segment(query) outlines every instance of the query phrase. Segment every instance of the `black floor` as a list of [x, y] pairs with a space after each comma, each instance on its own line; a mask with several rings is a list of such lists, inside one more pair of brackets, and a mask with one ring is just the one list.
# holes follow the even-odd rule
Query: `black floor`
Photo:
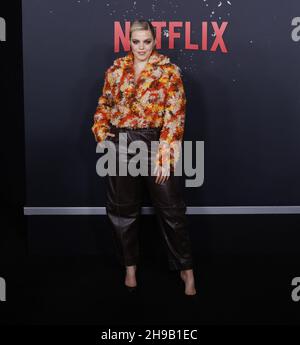
[[0, 302], [0, 312], [1, 324], [70, 324], [161, 325], [244, 324], [300, 324], [300, 302], [294, 302], [291, 297], [292, 287], [291, 282], [294, 277], [300, 276], [299, 245], [299, 217], [294, 215], [226, 216], [190, 216], [190, 222], [195, 264], [195, 277], [199, 299], [191, 301], [184, 296], [184, 286], [176, 272], [169, 271], [162, 241], [153, 216], [143, 216], [141, 227], [141, 256], [137, 275], [139, 290], [137, 295], [131, 296], [123, 287], [123, 271], [115, 259], [108, 225], [105, 218], [100, 216], [34, 216], [21, 218], [11, 215], [5, 218], [10, 221], [5, 225], [7, 235], [2, 242], [0, 262], [0, 276], [6, 278], [7, 302]]

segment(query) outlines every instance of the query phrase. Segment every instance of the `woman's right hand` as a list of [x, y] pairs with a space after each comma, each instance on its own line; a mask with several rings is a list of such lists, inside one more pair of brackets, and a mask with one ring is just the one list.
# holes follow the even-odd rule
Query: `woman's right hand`
[[107, 135], [108, 136], [110, 136], [115, 137], [115, 134], [113, 133], [108, 132]]

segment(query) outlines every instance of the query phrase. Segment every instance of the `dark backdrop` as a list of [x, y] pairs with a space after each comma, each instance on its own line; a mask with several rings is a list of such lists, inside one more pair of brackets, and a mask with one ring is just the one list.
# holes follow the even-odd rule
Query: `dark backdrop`
[[[80, 49], [70, 56], [64, 67], [59, 67], [66, 57], [65, 50], [44, 52], [44, 60], [37, 58], [52, 45], [48, 38], [24, 42], [25, 133], [23, 127], [23, 87], [22, 26], [21, 0], [0, 3], [0, 15], [7, 20], [7, 42], [0, 42], [1, 94], [1, 187], [0, 276], [6, 279], [8, 288], [7, 301], [0, 306], [0, 323], [48, 322], [101, 323], [102, 317], [116, 321], [116, 310], [128, 310], [129, 304], [120, 304], [119, 297], [106, 309], [98, 303], [102, 298], [111, 301], [104, 292], [110, 288], [103, 281], [101, 268], [107, 267], [112, 279], [118, 279], [120, 272], [112, 261], [113, 249], [106, 217], [68, 216], [23, 216], [23, 206], [64, 205], [103, 205], [102, 180], [95, 175], [95, 144], [90, 132], [91, 120], [102, 85], [104, 71], [114, 58], [111, 30], [103, 52], [105, 34], [101, 31], [89, 30], [98, 36], [89, 56], [75, 65], [84, 68], [80, 73], [71, 65], [80, 55]], [[297, 205], [298, 185], [298, 160], [297, 115], [299, 111], [296, 56], [300, 42], [291, 42], [291, 19], [300, 15], [300, 9], [295, 0], [284, 3], [251, 1], [238, 10], [239, 4], [232, 4], [228, 29], [224, 36], [229, 50], [228, 54], [201, 52], [194, 52], [193, 59], [197, 58], [197, 68], [188, 69], [190, 56], [179, 48], [167, 53], [184, 68], [184, 77], [190, 106], [196, 108], [197, 112], [188, 111], [186, 138], [205, 141], [205, 183], [200, 189], [186, 189], [189, 204], [201, 205], [201, 196], [207, 205], [210, 197], [224, 205], [227, 197], [241, 194], [246, 201], [251, 196], [257, 205], [265, 204]], [[291, 300], [291, 279], [299, 275], [299, 214], [279, 215], [229, 215], [189, 216], [191, 233], [202, 305], [195, 308], [203, 317], [192, 322], [239, 323], [299, 323], [299, 304]], [[143, 255], [146, 260], [145, 271], [153, 284], [149, 286], [149, 305], [154, 301], [152, 309], [163, 317], [166, 311], [172, 312], [178, 305], [173, 303], [171, 310], [157, 300], [158, 281], [167, 281], [166, 264], [162, 256], [162, 243], [155, 233], [157, 229], [150, 216], [142, 217]], [[62, 42], [62, 48], [82, 46], [84, 41], [78, 29], [77, 36], [72, 34], [72, 42], [59, 36], [66, 35], [70, 25], [81, 27], [91, 25], [92, 21], [86, 20], [84, 25], [75, 25], [69, 12], [79, 6], [78, 19], [82, 15], [84, 6], [103, 3], [91, 1], [65, 2], [73, 5], [61, 17], [61, 23], [58, 36], [51, 41]], [[32, 20], [41, 13], [35, 8], [33, 13], [22, 11], [27, 28], [36, 25], [36, 35], [43, 34], [44, 17], [40, 17], [40, 27]], [[99, 28], [101, 22], [117, 12], [103, 10], [90, 15]], [[65, 254], [101, 254], [98, 258], [84, 261], [84, 256], [68, 260]], [[174, 21], [185, 9], [176, 10], [174, 1], [172, 11], [167, 9], [161, 16], [172, 15]], [[189, 14], [210, 17], [208, 10], [200, 5]], [[78, 82], [62, 87], [74, 75], [80, 75]], [[83, 170], [89, 179], [91, 188], [87, 193]], [[25, 142], [27, 177], [24, 176], [24, 146]], [[125, 4], [129, 14], [133, 14], [127, 2], [120, 1], [118, 6]], [[194, 317], [185, 308], [182, 317]], [[56, 1], [42, 2], [54, 8]], [[58, 86], [66, 97], [59, 97]], [[53, 20], [54, 31], [60, 21]], [[90, 33], [86, 42], [91, 46]], [[59, 254], [55, 259], [47, 254]], [[36, 58], [29, 66], [30, 57]], [[230, 185], [224, 177], [230, 176]], [[184, 2], [189, 9], [193, 4]], [[78, 202], [89, 198], [88, 202]], [[69, 111], [64, 112], [60, 105]]]
[[214, 20], [220, 25], [225, 20], [228, 24], [223, 36], [228, 52], [223, 54], [218, 46], [217, 52], [184, 49], [184, 28], [175, 28], [183, 37], [175, 41], [175, 49], [168, 49], [167, 34], [164, 34], [161, 52], [170, 56], [171, 60], [182, 68], [188, 103], [186, 117], [185, 140], [204, 141], [204, 184], [199, 188], [185, 188], [187, 204], [191, 206], [299, 205], [300, 185], [297, 180], [300, 174], [299, 147], [300, 108], [299, 93], [300, 82], [299, 55], [300, 44], [291, 39], [291, 20], [299, 14], [298, 0], [290, 1], [283, 6], [281, 1], [232, 1], [231, 5], [225, 0], [219, 8], [217, 1], [171, 1], [149, 2], [115, 1], [25, 0], [23, 4], [23, 43], [26, 167], [26, 206], [104, 206], [104, 179], [96, 175], [95, 164], [100, 155], [95, 153], [96, 145], [91, 129], [95, 109], [102, 90], [104, 74], [115, 58], [126, 54], [122, 47], [119, 53], [114, 53], [114, 22], [119, 20], [123, 28], [125, 22], [141, 16], [154, 21], [190, 21], [192, 28], [192, 43], [201, 43], [201, 22], [209, 21], [208, 48], [214, 40], [210, 22]]

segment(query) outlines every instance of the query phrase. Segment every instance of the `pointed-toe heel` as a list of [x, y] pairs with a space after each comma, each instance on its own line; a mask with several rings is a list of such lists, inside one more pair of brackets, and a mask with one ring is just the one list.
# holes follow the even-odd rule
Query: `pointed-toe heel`
[[197, 293], [193, 295], [185, 294], [184, 295], [187, 300], [195, 301], [198, 300], [198, 294]]
[[133, 293], [137, 291], [137, 286], [132, 286], [134, 287], [125, 285], [126, 288], [128, 292]]

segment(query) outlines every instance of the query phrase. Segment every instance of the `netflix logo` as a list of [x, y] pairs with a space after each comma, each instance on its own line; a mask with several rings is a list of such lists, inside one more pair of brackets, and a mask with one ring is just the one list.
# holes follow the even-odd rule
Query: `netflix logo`
[[[191, 21], [184, 22], [180, 21], [163, 22], [153, 21], [152, 23], [156, 30], [156, 48], [159, 49], [163, 48], [174, 49], [176, 40], [184, 43], [184, 48], [187, 50], [195, 50], [216, 52], [218, 50], [224, 53], [228, 52], [223, 36], [229, 22], [223, 22], [219, 25], [216, 21], [209, 22], [205, 21], [197, 24], [197, 29], [199, 33], [197, 42], [191, 42]], [[126, 20], [124, 31], [119, 21], [114, 21], [114, 52], [119, 53], [121, 44], [124, 51], [130, 51], [130, 41], [129, 37], [130, 29], [130, 22]], [[162, 36], [163, 32], [167, 32], [167, 37], [168, 47], [162, 47]], [[208, 34], [209, 29], [213, 29], [213, 34]]]

